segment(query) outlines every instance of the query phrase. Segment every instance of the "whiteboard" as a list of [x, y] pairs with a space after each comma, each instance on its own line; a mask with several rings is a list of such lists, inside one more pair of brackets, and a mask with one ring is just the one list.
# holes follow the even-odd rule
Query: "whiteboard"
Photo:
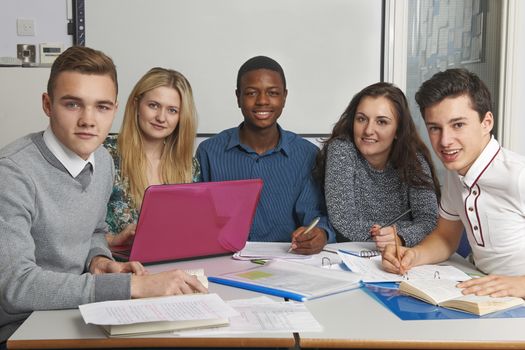
[[381, 64], [382, 0], [112, 0], [90, 0], [85, 2], [86, 45], [103, 51], [113, 58], [118, 69], [120, 108], [111, 131], [119, 131], [127, 97], [136, 81], [151, 67], [158, 66], [175, 69], [184, 74], [192, 85], [199, 118], [198, 133], [215, 133], [239, 124], [244, 119], [236, 103], [235, 91], [238, 68], [248, 59], [257, 55], [265, 55], [273, 58], [283, 66], [287, 81], [288, 95], [285, 108], [279, 120], [284, 128], [302, 134], [328, 134], [354, 94], [364, 87], [381, 79]]

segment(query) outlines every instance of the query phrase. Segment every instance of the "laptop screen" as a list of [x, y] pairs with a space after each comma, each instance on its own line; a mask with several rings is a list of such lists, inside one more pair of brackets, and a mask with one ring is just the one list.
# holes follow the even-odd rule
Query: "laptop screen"
[[257, 179], [231, 181], [165, 185], [152, 185], [146, 189], [130, 255], [128, 260], [146, 263], [161, 262], [186, 259], [232, 253], [243, 248], [247, 240], [259, 198], [262, 186], [262, 180]]

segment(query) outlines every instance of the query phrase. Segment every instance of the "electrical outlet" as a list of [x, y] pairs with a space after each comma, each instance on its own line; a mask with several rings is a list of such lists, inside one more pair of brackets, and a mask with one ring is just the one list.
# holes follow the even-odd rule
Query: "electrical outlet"
[[20, 36], [33, 36], [35, 35], [34, 24], [34, 20], [30, 19], [24, 19], [18, 18], [17, 21], [17, 35]]

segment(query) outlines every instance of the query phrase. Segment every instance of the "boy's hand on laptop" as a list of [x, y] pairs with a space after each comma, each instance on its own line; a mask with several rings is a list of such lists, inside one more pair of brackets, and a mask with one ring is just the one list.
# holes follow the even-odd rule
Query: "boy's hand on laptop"
[[128, 224], [120, 233], [116, 234], [113, 234], [109, 233], [106, 235], [106, 239], [110, 247], [113, 246], [122, 246], [131, 245], [132, 242], [134, 237], [136, 228], [136, 224]]
[[296, 253], [308, 255], [313, 254], [319, 253], [323, 249], [326, 244], [327, 240], [327, 236], [325, 231], [319, 227], [315, 227], [310, 231], [303, 234], [306, 228], [307, 227], [302, 226], [295, 230], [292, 234], [292, 250]]
[[196, 292], [207, 293], [207, 289], [200, 283], [196, 277], [188, 274], [181, 270], [171, 270], [169, 271], [146, 275], [132, 275], [131, 280], [131, 298], [137, 298], [187, 294], [191, 294]]
[[90, 266], [90, 271], [92, 274], [115, 273], [132, 273], [136, 275], [143, 275], [148, 273], [141, 263], [136, 261], [123, 263], [114, 261], [104, 256], [97, 256], [92, 259]]

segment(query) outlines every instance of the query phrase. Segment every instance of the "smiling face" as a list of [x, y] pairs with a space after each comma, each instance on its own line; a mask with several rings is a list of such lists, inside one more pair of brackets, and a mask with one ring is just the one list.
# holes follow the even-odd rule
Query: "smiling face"
[[395, 111], [390, 100], [382, 96], [378, 97], [364, 96], [358, 104], [354, 118], [353, 126], [354, 132], [354, 142], [357, 148], [366, 160], [376, 169], [383, 169], [386, 165], [396, 134], [398, 123]]
[[42, 100], [43, 110], [50, 119], [50, 126], [54, 134], [63, 145], [85, 160], [100, 146], [107, 136], [111, 127], [117, 108], [115, 82], [107, 75], [84, 74], [72, 71], [64, 71], [57, 76], [53, 92], [53, 99], [47, 93], [43, 93]]
[[179, 93], [176, 89], [168, 87], [159, 87], [146, 92], [138, 102], [138, 123], [146, 141], [162, 141], [174, 132], [178, 124], [180, 116], [181, 99]]
[[456, 97], [450, 97], [446, 98], [432, 106], [425, 108], [424, 117], [431, 143], [435, 152], [441, 160], [446, 168], [455, 171], [464, 176], [481, 153], [490, 140], [494, 121], [493, 116], [491, 112], [487, 112], [481, 122], [478, 112], [472, 108], [471, 101], [467, 94]]
[[237, 97], [238, 105], [242, 112], [246, 126], [252, 129], [264, 129], [275, 126], [277, 120], [281, 114], [285, 104], [287, 93], [280, 75], [275, 71], [264, 69], [259, 69], [247, 72], [240, 78], [240, 87], [237, 92]]

